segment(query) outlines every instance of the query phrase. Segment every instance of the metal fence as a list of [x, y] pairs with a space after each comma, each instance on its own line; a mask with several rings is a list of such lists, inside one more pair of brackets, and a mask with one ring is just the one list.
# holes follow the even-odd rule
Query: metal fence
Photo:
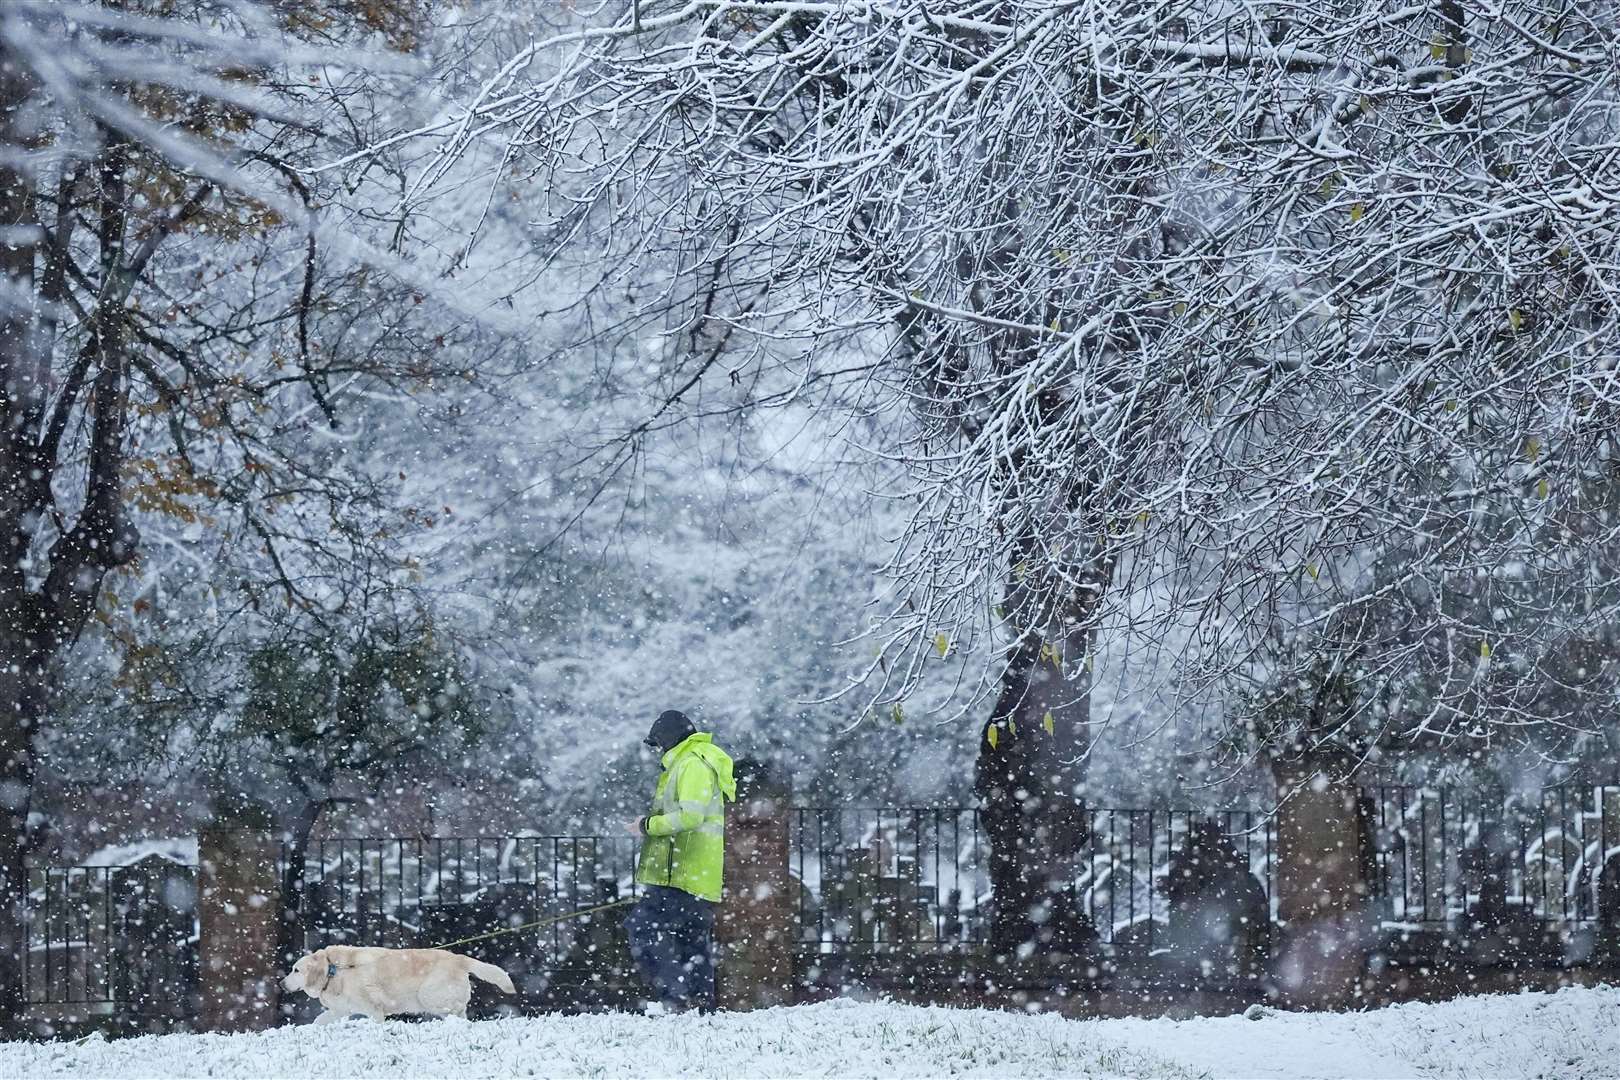
[[1561, 786], [1527, 792], [1482, 794], [1449, 789], [1381, 785], [1362, 788], [1364, 814], [1370, 825], [1375, 903], [1384, 925], [1443, 930], [1473, 924], [1531, 920], [1562, 929], [1590, 928], [1599, 916], [1604, 869], [1620, 875], [1620, 785]]
[[[790, 873], [797, 879], [801, 947], [821, 954], [857, 949], [866, 952], [969, 949], [985, 941], [990, 913], [989, 846], [976, 808], [890, 809], [806, 808], [792, 810], [789, 827]], [[1199, 811], [1087, 807], [1084, 813], [1088, 833], [1072, 868], [1072, 900], [1101, 945], [1113, 958], [1147, 957], [1172, 945], [1169, 933], [1185, 889], [1170, 878], [1178, 856], [1197, 866], [1211, 889], [1250, 896], [1268, 934], [1275, 910], [1275, 827], [1270, 815], [1249, 811]], [[1215, 881], [1222, 864], [1244, 880]], [[1201, 858], [1192, 850], [1194, 837], [1207, 849]]]
[[792, 810], [789, 825], [789, 871], [798, 883], [798, 914], [800, 942], [826, 946], [861, 945], [878, 950], [899, 946], [949, 947], [980, 942], [984, 933], [989, 880], [984, 866], [989, 847], [980, 830], [977, 812], [969, 809], [878, 809], [802, 808]]
[[129, 866], [89, 866], [30, 869], [23, 986], [25, 1003], [36, 1006], [96, 1006], [137, 1014], [187, 1011], [197, 986], [196, 868], [156, 859]]
[[[1413, 942], [1479, 937], [1478, 928], [1534, 921], [1549, 939], [1585, 930], [1598, 946], [1605, 940], [1596, 925], [1620, 927], [1620, 785], [1557, 788], [1488, 797], [1443, 789], [1382, 785], [1362, 788], [1363, 851], [1377, 915], [1386, 932]], [[788, 873], [796, 883], [800, 978], [834, 990], [854, 962], [904, 980], [920, 959], [959, 981], [982, 959], [992, 915], [989, 841], [976, 808], [795, 808], [788, 813]], [[348, 838], [313, 842], [304, 854], [300, 922], [307, 949], [338, 943], [423, 948], [522, 925], [637, 895], [633, 837], [535, 835], [510, 837]], [[1276, 914], [1276, 829], [1269, 812], [1085, 807], [1083, 843], [1066, 866], [1068, 917], [1082, 924], [1102, 968], [1163, 973], [1208, 944], [1213, 918], [1244, 924], [1247, 979], [1269, 950]], [[126, 867], [93, 866], [31, 870], [24, 991], [31, 1006], [84, 1005], [134, 1014], [186, 1010], [197, 989], [196, 869], [154, 859]], [[621, 910], [482, 940], [472, 951], [512, 973], [527, 1008], [613, 1008], [631, 1002], [641, 989], [628, 961]], [[1494, 963], [1482, 945], [1473, 963]]]

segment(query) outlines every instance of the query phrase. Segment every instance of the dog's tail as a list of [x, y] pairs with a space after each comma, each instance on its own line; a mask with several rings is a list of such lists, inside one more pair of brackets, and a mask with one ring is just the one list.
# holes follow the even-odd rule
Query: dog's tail
[[500, 967], [470, 957], [462, 956], [467, 972], [472, 976], [494, 985], [503, 992], [509, 994], [515, 993], [515, 988], [508, 974]]

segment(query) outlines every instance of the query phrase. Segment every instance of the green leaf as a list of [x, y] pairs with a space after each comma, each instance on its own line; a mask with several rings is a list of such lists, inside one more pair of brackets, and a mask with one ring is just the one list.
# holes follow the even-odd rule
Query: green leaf
[[1042, 726], [1045, 732], [1049, 735], [1055, 734], [1055, 722], [1052, 712], [1049, 710], [1045, 712], [1042, 722]]
[[1480, 647], [1480, 656], [1485, 659], [1489, 659], [1492, 654], [1492, 649], [1488, 641], [1482, 641]]
[[1358, 223], [1364, 215], [1365, 210], [1364, 204], [1360, 202], [1355, 202], [1350, 209], [1350, 220], [1352, 224]]
[[904, 716], [902, 707], [900, 703], [896, 702], [892, 708], [892, 716], [893, 722], [897, 725], [903, 724]]
[[935, 647], [941, 658], [945, 657], [948, 652], [950, 645], [948, 637], [942, 632], [937, 634], [934, 640]]

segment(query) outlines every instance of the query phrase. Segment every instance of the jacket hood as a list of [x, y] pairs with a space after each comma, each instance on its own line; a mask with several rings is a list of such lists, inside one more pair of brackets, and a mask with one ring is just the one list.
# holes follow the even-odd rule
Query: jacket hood
[[733, 762], [729, 755], [712, 741], [712, 733], [695, 732], [662, 756], [662, 765], [667, 770], [678, 757], [690, 755], [700, 757], [716, 774], [721, 792], [727, 801], [736, 801], [736, 787]]

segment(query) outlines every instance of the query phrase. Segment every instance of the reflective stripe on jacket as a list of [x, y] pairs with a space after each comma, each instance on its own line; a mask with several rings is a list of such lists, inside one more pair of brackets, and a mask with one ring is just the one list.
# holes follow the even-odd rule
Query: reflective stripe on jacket
[[696, 732], [662, 756], [663, 771], [656, 786], [652, 810], [647, 820], [637, 874], [638, 883], [679, 888], [702, 899], [719, 902], [723, 877], [724, 829], [724, 801], [736, 799], [732, 759], [713, 743], [710, 733]]

